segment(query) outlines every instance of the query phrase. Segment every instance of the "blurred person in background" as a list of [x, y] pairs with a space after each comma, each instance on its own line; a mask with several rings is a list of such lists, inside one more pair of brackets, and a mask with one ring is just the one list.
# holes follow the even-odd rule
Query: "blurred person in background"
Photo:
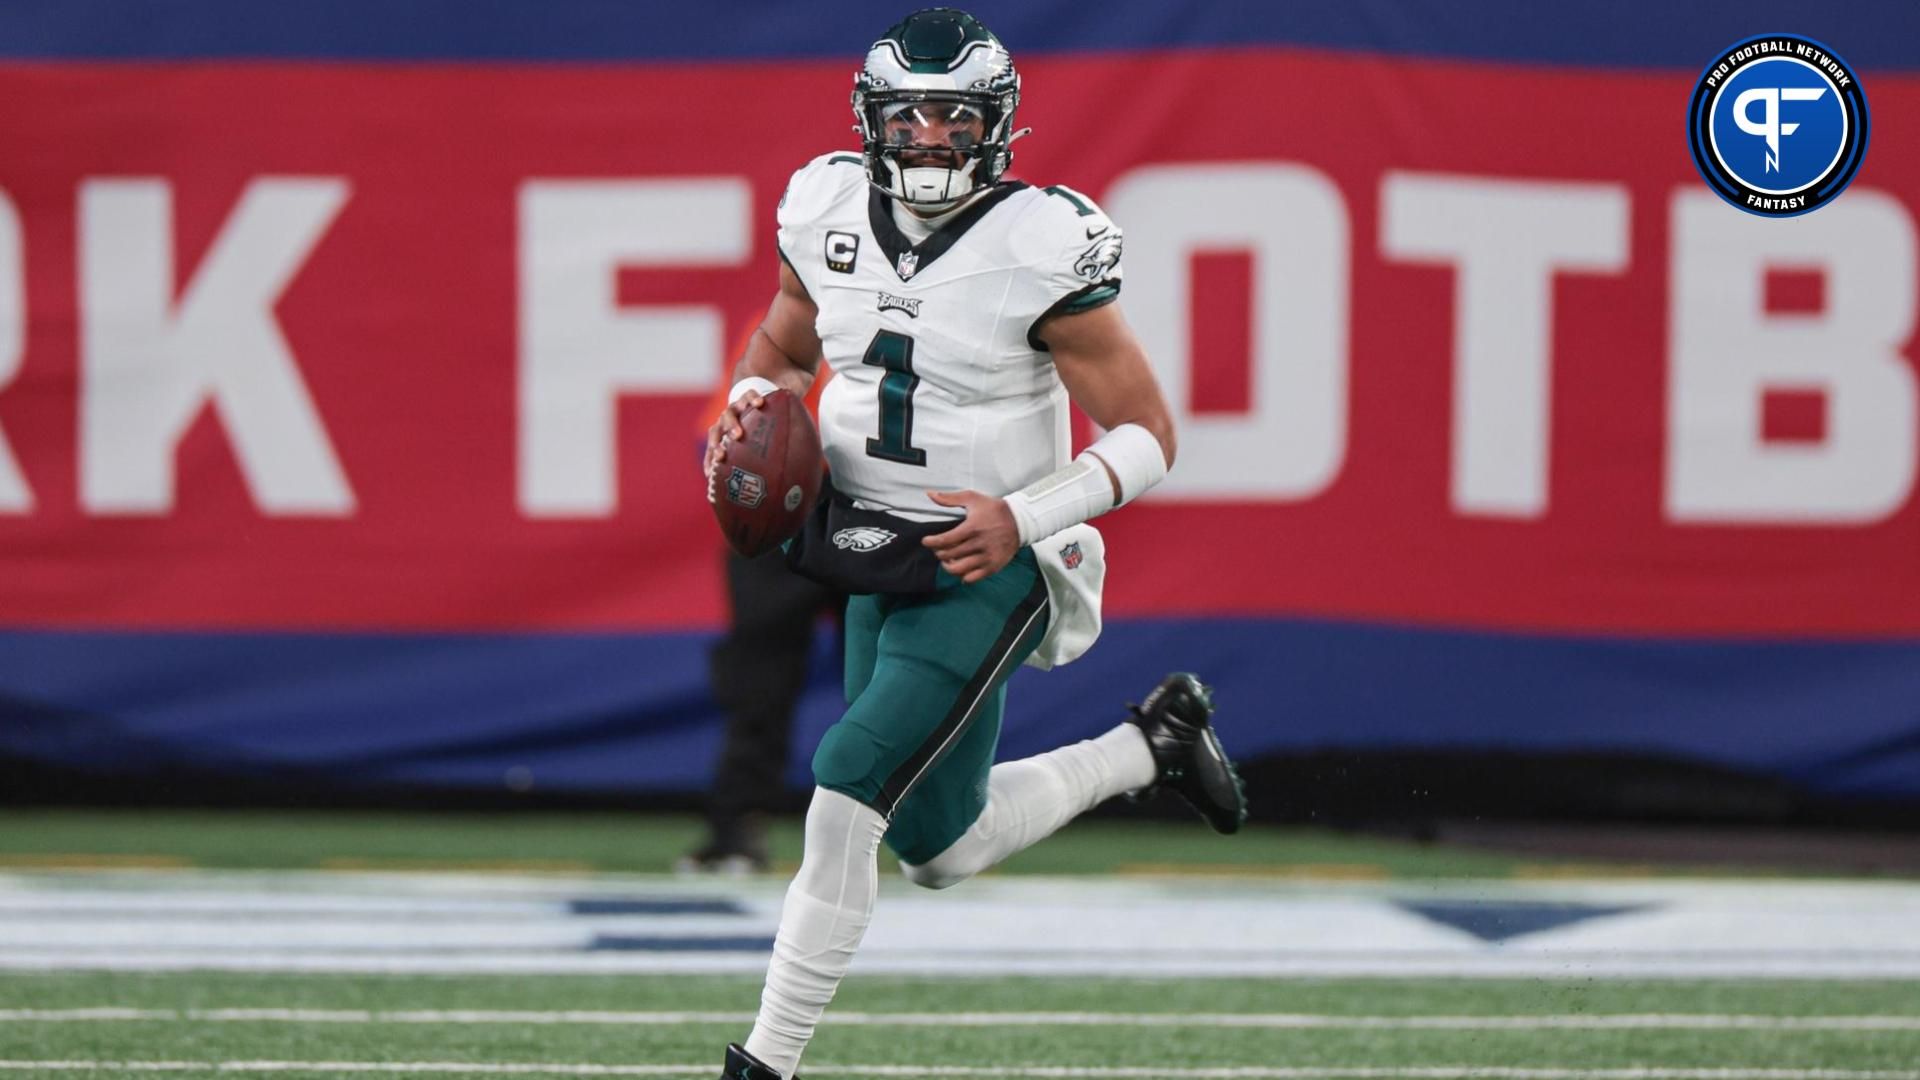
[[[707, 797], [704, 840], [675, 863], [678, 873], [742, 875], [767, 871], [771, 865], [765, 817], [780, 806], [796, 708], [808, 682], [816, 624], [823, 613], [833, 616], [838, 631], [846, 595], [790, 570], [782, 550], [748, 558], [729, 549], [723, 554], [728, 603], [727, 631], [709, 652], [710, 687], [727, 720]], [[724, 376], [711, 404], [702, 411], [701, 438], [706, 436], [708, 419], [725, 409], [730, 381]], [[824, 367], [805, 398], [817, 423], [819, 400], [832, 372]], [[765, 312], [748, 323], [729, 356], [743, 356]]]
[[[1111, 797], [1165, 786], [1183, 796], [1218, 832], [1235, 832], [1246, 818], [1245, 794], [1211, 727], [1211, 693], [1191, 674], [1168, 675], [1126, 722], [1091, 740], [994, 766], [1007, 675], [1029, 657], [1046, 667], [1076, 659], [1097, 637], [1105, 548], [1086, 520], [1127, 502], [1163, 479], [1175, 455], [1172, 417], [1141, 346], [1113, 303], [1120, 291], [1120, 230], [1089, 200], [1070, 189], [1005, 182], [1020, 84], [1007, 50], [977, 19], [950, 8], [912, 13], [871, 47], [853, 91], [863, 153], [824, 154], [795, 173], [779, 208], [780, 291], [741, 359], [728, 403], [709, 433], [708, 481], [742, 430], [739, 418], [776, 389], [805, 392], [828, 353], [838, 368], [820, 409], [830, 483], [788, 553], [794, 567], [847, 590], [847, 713], [825, 734], [812, 762], [817, 786], [806, 818], [802, 864], [786, 896], [756, 1023], [744, 1045], [728, 1046], [722, 1075], [730, 1080], [791, 1078], [872, 917], [883, 839], [915, 884], [942, 889], [995, 865]], [[1106, 431], [1079, 457], [1070, 457], [1069, 400]]]

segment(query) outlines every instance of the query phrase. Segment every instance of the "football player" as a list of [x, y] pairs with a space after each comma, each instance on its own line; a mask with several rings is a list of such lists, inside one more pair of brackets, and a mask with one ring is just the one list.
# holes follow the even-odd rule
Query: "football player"
[[[1108, 798], [1165, 786], [1183, 796], [1218, 832], [1236, 832], [1247, 814], [1242, 786], [1211, 727], [1211, 693], [1191, 674], [1170, 675], [1107, 734], [1035, 757], [993, 766], [1008, 673], [1018, 664], [1062, 664], [1084, 652], [1098, 632], [1103, 546], [1087, 520], [1135, 499], [1165, 476], [1176, 452], [1172, 418], [1140, 344], [1119, 312], [1121, 231], [1090, 199], [1070, 188], [1007, 181], [1021, 83], [1005, 46], [971, 15], [939, 7], [908, 15], [870, 48], [852, 93], [863, 151], [824, 154], [796, 172], [779, 207], [780, 289], [738, 367], [730, 402], [709, 432], [709, 475], [743, 431], [739, 417], [778, 387], [804, 394], [823, 356], [835, 371], [819, 412], [830, 486], [787, 554], [793, 567], [847, 593], [846, 713], [818, 746], [800, 870], [786, 895], [757, 1020], [744, 1045], [728, 1046], [723, 1077], [739, 1080], [789, 1079], [860, 942], [874, 907], [879, 844], [892, 847], [913, 883], [942, 889], [996, 864]], [[1070, 454], [1068, 401], [1078, 405], [1106, 432], [1076, 458]]]

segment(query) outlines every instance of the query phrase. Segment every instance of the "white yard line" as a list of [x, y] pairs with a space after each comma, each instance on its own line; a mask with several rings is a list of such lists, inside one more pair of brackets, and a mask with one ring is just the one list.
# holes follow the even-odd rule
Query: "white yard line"
[[[1692, 956], [1611, 952], [1526, 952], [1492, 949], [1436, 954], [1380, 952], [1157, 959], [1136, 954], [974, 955], [887, 953], [862, 954], [858, 969], [864, 975], [940, 976], [965, 980], [1023, 975], [1059, 978], [1415, 978], [1603, 980], [1792, 979], [1920, 979], [1920, 951], [1833, 953], [1728, 950]], [[0, 971], [239, 972], [473, 975], [765, 975], [767, 959], [764, 953], [634, 952], [446, 952], [406, 955], [375, 949], [362, 952], [271, 950], [214, 954], [203, 950], [80, 953], [69, 950], [0, 949]]]
[[[828, 1012], [822, 1022], [829, 1025], [884, 1027], [1151, 1027], [1265, 1029], [1502, 1030], [1667, 1030], [1920, 1031], [1920, 1015], [1792, 1016], [1744, 1014], [1408, 1015], [1404, 1016], [1262, 1013], [968, 1012], [964, 1013]], [[752, 1024], [756, 1015], [750, 1012], [692, 1011], [517, 1010], [348, 1010], [248, 1008], [190, 1010], [90, 1007], [86, 1008], [0, 1010], [0, 1023], [52, 1022], [77, 1023], [109, 1021], [334, 1023], [339, 1024], [483, 1024], [663, 1026], [693, 1024]]]
[[[1640, 881], [1631, 883], [1407, 882], [1358, 887], [1005, 878], [980, 882], [960, 896], [891, 887], [865, 937], [858, 972], [960, 978], [1031, 975], [1070, 979], [1270, 977], [1616, 979], [1920, 979], [1920, 884]], [[189, 971], [462, 974], [764, 974], [779, 905], [778, 882], [686, 883], [640, 878], [570, 879], [290, 874], [0, 874], [0, 971]], [[1492, 942], [1425, 909], [1439, 902], [1496, 920], [1503, 904], [1624, 908]]]
[[[1486, 1077], [1495, 1080], [1920, 1080], [1920, 1070], [1791, 1069], [1730, 1067], [1718, 1068], [1589, 1068], [1474, 1066], [1390, 1067], [1231, 1067], [1209, 1068], [1149, 1067], [850, 1065], [819, 1064], [808, 1067], [808, 1076], [996, 1078], [1046, 1080], [1125, 1080], [1163, 1078], [1186, 1080], [1467, 1080]], [[627, 1065], [515, 1063], [298, 1061], [220, 1061], [0, 1060], [0, 1071], [67, 1071], [112, 1070], [123, 1073], [209, 1071], [228, 1073], [294, 1073], [467, 1074], [539, 1076], [688, 1076], [712, 1072], [713, 1064]]]

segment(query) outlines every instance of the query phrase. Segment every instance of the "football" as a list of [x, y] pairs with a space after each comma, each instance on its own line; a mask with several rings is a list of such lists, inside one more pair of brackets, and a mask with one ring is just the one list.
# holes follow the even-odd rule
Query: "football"
[[796, 534], [809, 515], [820, 492], [824, 470], [819, 435], [802, 399], [787, 390], [779, 390], [767, 395], [761, 408], [746, 411], [742, 419], [743, 437], [730, 442], [710, 481], [709, 500], [726, 542], [740, 555], [761, 555]]

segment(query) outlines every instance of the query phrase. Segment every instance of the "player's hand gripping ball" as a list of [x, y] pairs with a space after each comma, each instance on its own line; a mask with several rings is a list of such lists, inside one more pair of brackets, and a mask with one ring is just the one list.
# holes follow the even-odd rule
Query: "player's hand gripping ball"
[[797, 533], [812, 510], [822, 484], [823, 462], [820, 438], [801, 398], [784, 389], [764, 396], [750, 390], [725, 409], [709, 433], [709, 450], [706, 462], [708, 500], [728, 544], [741, 555], [756, 556], [774, 548]]

